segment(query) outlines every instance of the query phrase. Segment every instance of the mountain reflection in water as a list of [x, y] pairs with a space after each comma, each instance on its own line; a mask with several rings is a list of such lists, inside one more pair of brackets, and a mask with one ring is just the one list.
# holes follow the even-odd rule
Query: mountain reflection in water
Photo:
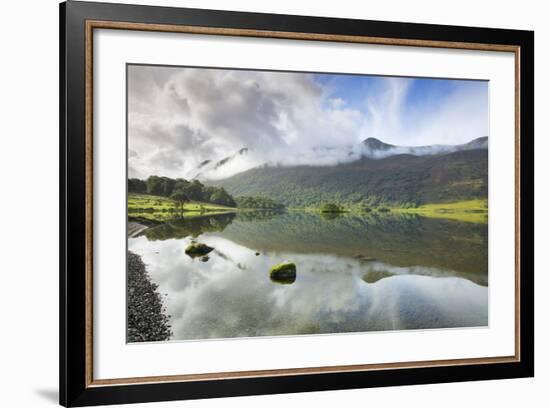
[[[174, 340], [393, 330], [483, 326], [488, 323], [487, 256], [487, 225], [416, 217], [342, 215], [329, 220], [316, 214], [299, 212], [230, 214], [176, 221], [150, 228], [128, 241], [129, 250], [141, 256], [153, 281], [158, 284], [160, 293], [166, 294], [165, 303], [171, 321]], [[270, 267], [291, 260], [296, 266], [296, 278], [283, 283], [270, 280]], [[207, 259], [193, 258], [184, 253], [192, 239], [214, 248]]]

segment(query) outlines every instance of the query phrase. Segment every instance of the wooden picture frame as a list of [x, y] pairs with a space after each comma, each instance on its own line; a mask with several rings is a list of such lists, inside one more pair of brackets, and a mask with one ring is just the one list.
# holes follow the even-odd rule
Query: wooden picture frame
[[[327, 18], [97, 3], [71, 1], [60, 4], [60, 403], [65, 406], [78, 406], [312, 391], [526, 377], [534, 376], [534, 165], [534, 32], [525, 31]], [[236, 36], [354, 43], [511, 52], [515, 54], [516, 73], [515, 84], [515, 192], [516, 224], [515, 354], [510, 356], [430, 361], [410, 361], [399, 363], [313, 367], [172, 376], [141, 377], [101, 380], [93, 379], [93, 244], [94, 234], [93, 211], [93, 63], [93, 31], [102, 28], [121, 30], [203, 34], [218, 36]]]

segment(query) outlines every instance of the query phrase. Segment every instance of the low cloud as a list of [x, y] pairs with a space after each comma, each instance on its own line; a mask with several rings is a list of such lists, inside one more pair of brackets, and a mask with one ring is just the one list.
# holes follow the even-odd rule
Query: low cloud
[[487, 134], [487, 86], [470, 86], [471, 82], [460, 82], [461, 86], [453, 86], [436, 104], [428, 98], [411, 103], [408, 99], [414, 79], [378, 77], [359, 100], [347, 98], [340, 88], [338, 97], [332, 88], [314, 74], [140, 66], [130, 66], [128, 70], [128, 115], [129, 177], [146, 177], [153, 174], [189, 178], [197, 175], [199, 164], [207, 160], [215, 162], [232, 155], [245, 146], [249, 152], [225, 168], [212, 173], [211, 177], [223, 178], [252, 167], [268, 163], [280, 165], [331, 165], [356, 159], [362, 154], [361, 141], [369, 137], [375, 137], [389, 143], [403, 145], [451, 144], [462, 143]]

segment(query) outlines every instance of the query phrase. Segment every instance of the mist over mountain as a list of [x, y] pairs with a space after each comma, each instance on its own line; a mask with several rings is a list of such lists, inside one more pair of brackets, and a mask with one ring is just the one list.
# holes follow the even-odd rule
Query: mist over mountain
[[[155, 174], [173, 178], [198, 179], [202, 181], [222, 179], [265, 164], [287, 166], [307, 165], [332, 166], [354, 161], [379, 152], [380, 148], [369, 149], [369, 144], [361, 143], [368, 137], [399, 146], [432, 146], [443, 143], [455, 145], [467, 142], [469, 135], [482, 136], [488, 134], [488, 82], [434, 78], [411, 78], [359, 75], [235, 70], [227, 69], [131, 65], [128, 69], [128, 177], [144, 179]], [[248, 153], [223, 161], [242, 148], [248, 149]], [[425, 153], [406, 148], [402, 153], [419, 154]]]
[[374, 138], [367, 139], [363, 142], [364, 152], [358, 159], [331, 166], [313, 166], [309, 165], [287, 166], [265, 164], [221, 180], [211, 181], [212, 185], [224, 187], [233, 196], [245, 195], [268, 197], [289, 206], [301, 206], [316, 205], [323, 201], [360, 202], [376, 205], [381, 203], [396, 204], [412, 203], [416, 204], [453, 201], [487, 197], [488, 141], [485, 136], [460, 145], [439, 145], [410, 147], [390, 145]]
[[401, 154], [408, 154], [418, 156], [440, 154], [477, 149], [488, 149], [488, 137], [480, 137], [464, 144], [454, 145], [445, 145], [409, 146], [398, 146], [386, 143], [383, 142], [375, 138], [367, 138], [362, 143], [364, 146], [364, 156], [374, 158], [381, 158]]
[[209, 159], [202, 162], [198, 165], [194, 173], [190, 174], [188, 178], [195, 179], [213, 179], [222, 178], [226, 175], [240, 172], [254, 166], [250, 163], [247, 162], [248, 148], [244, 147], [233, 154], [224, 157], [218, 160], [213, 160]]
[[[295, 165], [309, 165], [313, 163], [321, 165], [339, 165], [356, 161], [362, 158], [380, 159], [392, 156], [406, 154], [416, 156], [434, 155], [478, 149], [488, 149], [488, 137], [481, 137], [464, 144], [450, 145], [404, 146], [389, 144], [375, 138], [369, 137], [359, 144], [351, 146], [335, 147], [318, 146], [313, 149], [305, 164], [298, 162], [293, 166], [286, 162], [263, 162], [260, 166], [277, 167], [295, 167]], [[239, 173], [256, 167], [260, 167], [259, 162], [256, 158], [250, 155], [250, 151], [246, 146], [232, 154], [216, 160], [212, 159], [201, 162], [193, 172], [186, 177], [193, 179], [198, 179], [203, 181], [224, 179]], [[332, 159], [326, 160], [333, 157], [340, 157], [334, 164]], [[318, 164], [310, 157], [318, 157]]]

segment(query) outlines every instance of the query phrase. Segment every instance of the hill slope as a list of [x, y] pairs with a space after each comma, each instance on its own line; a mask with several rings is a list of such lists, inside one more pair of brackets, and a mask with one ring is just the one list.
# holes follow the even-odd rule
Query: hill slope
[[472, 140], [467, 143], [456, 145], [436, 145], [414, 146], [402, 146], [394, 145], [383, 142], [378, 139], [370, 137], [366, 139], [362, 142], [364, 149], [364, 156], [375, 158], [379, 158], [402, 154], [409, 154], [417, 156], [443, 154], [478, 149], [488, 149], [488, 137], [482, 137]]
[[288, 206], [302, 206], [317, 205], [322, 201], [365, 202], [376, 205], [382, 203], [393, 204], [446, 202], [477, 198], [485, 198], [487, 194], [487, 175], [488, 161], [486, 148], [482, 147], [442, 154], [424, 155], [399, 154], [379, 159], [364, 157], [354, 162], [325, 167], [307, 166], [278, 167], [266, 166], [252, 169], [213, 183], [224, 188], [233, 196], [246, 195], [259, 195], [271, 198]]

